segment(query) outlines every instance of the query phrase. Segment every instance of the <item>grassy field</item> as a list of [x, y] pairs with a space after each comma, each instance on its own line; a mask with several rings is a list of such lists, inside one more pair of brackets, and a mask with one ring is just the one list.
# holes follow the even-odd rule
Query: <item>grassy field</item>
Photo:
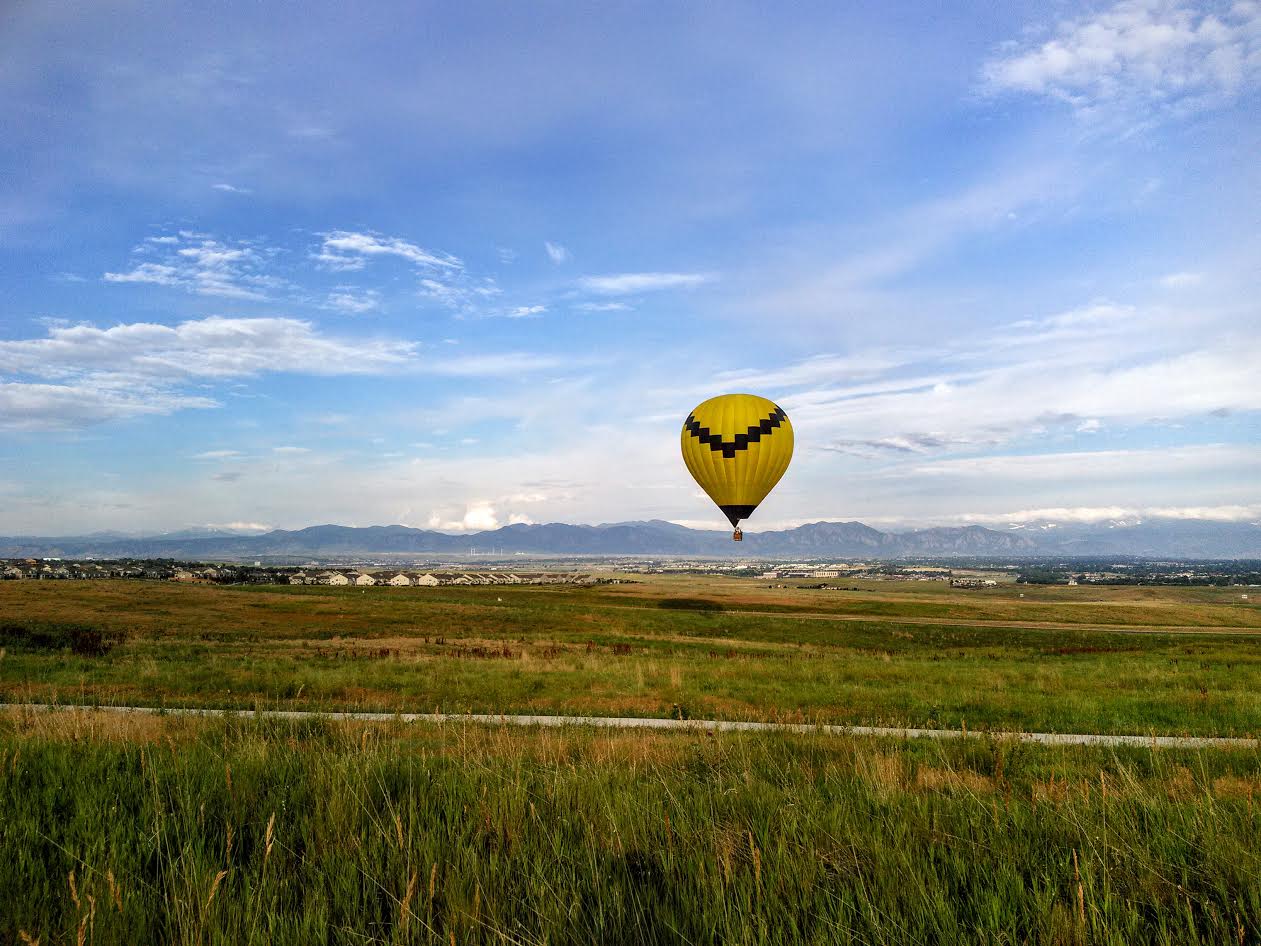
[[980, 591], [950, 589], [939, 583], [842, 582], [859, 590], [773, 589], [747, 580], [656, 578], [634, 585], [386, 589], [192, 586], [155, 582], [0, 582], [0, 698], [5, 700], [160, 705], [663, 716], [1062, 731], [1255, 736], [1261, 728], [1261, 609], [1227, 588], [1088, 588], [1003, 586]]
[[[500, 729], [458, 724], [242, 721], [12, 709], [0, 711], [0, 944], [257, 943], [610, 944], [1201, 943], [1261, 944], [1261, 762], [1257, 749], [1190, 751], [1043, 747], [986, 739], [939, 744], [828, 736]], [[1256, 735], [1261, 732], [1261, 610], [1227, 588], [997, 588], [968, 592], [928, 583], [840, 582], [857, 590], [777, 589], [737, 579], [657, 578], [635, 585], [389, 589], [189, 586], [154, 582], [0, 582], [0, 700], [231, 707], [678, 716], [1057, 731]]]
[[1254, 750], [1189, 752], [1038, 747], [983, 740], [945, 744], [802, 736], [487, 729], [471, 725], [277, 723], [10, 711], [0, 714], [0, 943], [434, 943], [517, 943], [1120, 944], [1261, 943], [1261, 759]]

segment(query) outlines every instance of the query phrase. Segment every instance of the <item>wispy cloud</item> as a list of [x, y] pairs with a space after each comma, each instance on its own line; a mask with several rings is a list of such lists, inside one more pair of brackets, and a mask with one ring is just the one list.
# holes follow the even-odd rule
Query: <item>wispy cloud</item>
[[646, 272], [583, 277], [579, 282], [581, 288], [590, 292], [603, 295], [623, 295], [662, 290], [694, 288], [714, 280], [713, 274], [698, 273]]
[[568, 249], [562, 245], [548, 241], [544, 241], [544, 247], [548, 258], [555, 264], [560, 264], [565, 262], [570, 259], [570, 253]]
[[446, 254], [432, 252], [400, 238], [380, 236], [376, 234], [337, 230], [322, 235], [323, 239], [315, 258], [321, 264], [330, 269], [340, 271], [362, 270], [368, 259], [374, 257], [392, 257], [400, 259], [426, 270], [444, 270], [455, 271], [463, 269], [463, 263], [459, 258]]
[[1021, 526], [1036, 523], [1061, 524], [1093, 524], [1112, 521], [1130, 523], [1152, 519], [1183, 520], [1208, 520], [1220, 522], [1261, 522], [1261, 505], [1222, 504], [1185, 506], [1155, 505], [1060, 506], [1021, 509], [990, 513], [964, 513], [941, 517], [938, 521], [995, 525]]
[[1081, 451], [943, 459], [906, 468], [900, 475], [922, 477], [983, 478], [1027, 481], [1048, 480], [1061, 481], [1089, 469], [1092, 479], [1133, 477], [1157, 470], [1167, 474], [1190, 474], [1210, 471], [1225, 466], [1261, 465], [1261, 448], [1227, 444], [1208, 444], [1176, 448]]
[[924, 350], [857, 352], [848, 357], [818, 356], [769, 372], [727, 376], [723, 386], [773, 391], [816, 448], [867, 457], [903, 457], [989, 448], [1018, 441], [1100, 433], [1105, 429], [1157, 424], [1224, 411], [1261, 410], [1261, 389], [1247, 360], [1239, 355], [1241, 340], [1229, 311], [1145, 309], [1116, 303], [1096, 303], [1058, 314], [1008, 324], [999, 331], [960, 337], [932, 352]]
[[416, 343], [383, 339], [352, 339], [327, 336], [308, 321], [286, 318], [233, 318], [211, 317], [170, 326], [151, 323], [133, 323], [101, 328], [92, 325], [50, 326], [45, 338], [0, 341], [0, 370], [49, 377], [80, 374], [88, 372], [152, 379], [245, 377], [266, 372], [286, 371], [313, 374], [374, 374], [411, 364], [417, 352]]
[[212, 185], [213, 189], [223, 192], [228, 193], [244, 195], [248, 195], [252, 193], [250, 189], [238, 187], [228, 183], [220, 182]]
[[629, 311], [633, 308], [629, 304], [622, 302], [604, 302], [602, 303], [590, 302], [576, 304], [574, 308], [580, 311], [592, 313], [599, 312]]
[[817, 449], [867, 458], [875, 458], [892, 455], [924, 455], [945, 450], [997, 445], [1002, 442], [1002, 438], [992, 436], [986, 437], [950, 435], [942, 433], [907, 433], [861, 440], [839, 439], [820, 444]]
[[227, 449], [206, 451], [192, 455], [191, 459], [202, 460], [223, 460], [238, 459], [243, 455], [240, 451]]
[[527, 318], [547, 312], [547, 307], [543, 305], [518, 306], [509, 310], [506, 314], [508, 318]]
[[555, 369], [573, 361], [553, 356], [524, 353], [504, 353], [470, 356], [444, 360], [427, 366], [428, 372], [441, 375], [460, 377], [513, 377], [530, 372]]
[[[180, 390], [189, 385], [259, 377], [280, 372], [321, 376], [381, 375], [408, 372], [454, 377], [517, 377], [530, 372], [556, 369], [563, 360], [524, 352], [513, 352], [421, 359], [418, 343], [388, 338], [347, 338], [326, 334], [308, 321], [286, 318], [209, 318], [168, 326], [150, 323], [133, 323], [104, 328], [88, 325], [50, 325], [44, 338], [0, 341], [0, 372], [32, 379], [5, 383], [0, 398], [0, 424], [13, 428], [71, 427], [145, 413], [163, 414], [190, 407], [207, 408], [220, 406], [216, 399]], [[292, 452], [302, 448], [278, 448], [277, 453]]]
[[485, 313], [482, 307], [504, 293], [492, 277], [474, 279], [462, 273], [455, 273], [444, 279], [436, 278], [422, 278], [419, 282], [417, 292], [423, 298], [432, 300], [461, 316], [474, 316]]
[[325, 375], [370, 374], [401, 369], [415, 361], [416, 346], [408, 341], [339, 339], [322, 334], [308, 322], [283, 318], [233, 319], [213, 317], [166, 326], [150, 323], [133, 323], [104, 328], [88, 325], [50, 325], [46, 338], [0, 341], [0, 372], [42, 380], [6, 382], [0, 395], [0, 423], [7, 427], [28, 429], [76, 427], [145, 414], [165, 414], [188, 408], [212, 408], [220, 405], [214, 398], [179, 390], [194, 381], [253, 377], [273, 371]]
[[262, 300], [288, 284], [263, 270], [278, 251], [248, 241], [228, 242], [190, 231], [182, 231], [178, 234], [148, 238], [132, 251], [140, 259], [128, 270], [117, 272], [107, 271], [102, 278], [109, 283], [143, 283], [177, 288], [203, 295], [237, 299]]
[[152, 387], [126, 390], [92, 381], [63, 384], [0, 382], [0, 427], [12, 430], [65, 430], [90, 426], [108, 421], [150, 415], [170, 414], [178, 410], [215, 408], [221, 406], [218, 401], [205, 396], [184, 394]]
[[1246, 0], [1216, 11], [1174, 0], [1126, 0], [1100, 12], [1058, 23], [1053, 36], [1038, 44], [1010, 42], [984, 68], [985, 83], [991, 91], [1027, 93], [1059, 99], [1084, 112], [1119, 103], [1160, 110], [1193, 108], [1230, 99], [1261, 78], [1261, 5]]
[[1168, 274], [1159, 278], [1158, 283], [1162, 288], [1171, 289], [1182, 289], [1193, 288], [1200, 285], [1203, 281], [1202, 273], [1182, 271]]
[[325, 304], [331, 308], [345, 313], [357, 315], [373, 311], [380, 307], [381, 298], [379, 290], [357, 290], [352, 287], [341, 286], [329, 293]]

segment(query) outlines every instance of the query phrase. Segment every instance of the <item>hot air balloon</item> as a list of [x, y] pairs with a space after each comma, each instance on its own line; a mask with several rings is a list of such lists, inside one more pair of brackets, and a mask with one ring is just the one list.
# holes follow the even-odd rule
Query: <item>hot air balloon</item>
[[751, 394], [726, 394], [704, 401], [688, 415], [681, 432], [681, 445], [684, 462], [695, 480], [729, 519], [734, 529], [733, 540], [740, 541], [743, 537], [738, 522], [749, 517], [786, 471], [792, 456], [794, 439], [792, 427], [784, 411], [770, 400]]

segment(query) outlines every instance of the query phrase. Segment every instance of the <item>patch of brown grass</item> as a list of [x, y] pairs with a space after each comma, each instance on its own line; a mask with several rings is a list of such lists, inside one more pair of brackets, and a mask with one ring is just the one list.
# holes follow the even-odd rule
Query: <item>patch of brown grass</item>
[[914, 785], [917, 790], [954, 793], [991, 794], [997, 789], [994, 778], [967, 769], [940, 768], [920, 766], [916, 771]]
[[1213, 794], [1220, 798], [1252, 799], [1261, 795], [1261, 777], [1255, 777], [1247, 778], [1234, 775], [1218, 776], [1213, 782]]
[[202, 721], [186, 717], [164, 717], [148, 714], [129, 714], [109, 711], [31, 710], [20, 707], [5, 707], [0, 712], [0, 717], [10, 724], [17, 735], [58, 740], [83, 741], [150, 743], [174, 739], [178, 741], [190, 740], [195, 737]]

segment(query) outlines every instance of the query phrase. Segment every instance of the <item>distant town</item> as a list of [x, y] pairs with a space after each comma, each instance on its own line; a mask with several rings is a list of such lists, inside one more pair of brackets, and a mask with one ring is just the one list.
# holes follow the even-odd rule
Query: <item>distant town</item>
[[1011, 584], [1112, 585], [1166, 585], [1261, 586], [1261, 562], [1233, 560], [1214, 562], [1067, 560], [1059, 561], [922, 561], [903, 563], [855, 561], [840, 562], [806, 561], [799, 562], [614, 558], [593, 562], [590, 558], [539, 560], [530, 571], [520, 570], [520, 562], [490, 560], [481, 562], [442, 561], [404, 565], [377, 562], [327, 563], [314, 562], [299, 566], [281, 566], [262, 563], [210, 563], [159, 559], [65, 560], [57, 558], [0, 558], [0, 581], [125, 579], [229, 585], [270, 584], [375, 587], [424, 587], [486, 585], [593, 584], [623, 583], [636, 574], [722, 575], [776, 584], [818, 582], [812, 587], [846, 590], [837, 580], [941, 582], [957, 588], [988, 588]]

